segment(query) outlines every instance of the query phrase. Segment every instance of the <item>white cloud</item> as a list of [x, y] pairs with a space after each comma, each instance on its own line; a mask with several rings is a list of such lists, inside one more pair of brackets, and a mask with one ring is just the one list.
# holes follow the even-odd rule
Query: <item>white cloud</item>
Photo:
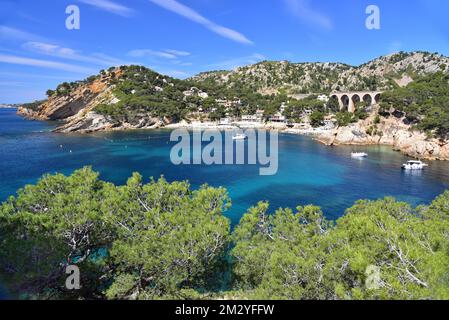
[[23, 82], [9, 81], [0, 81], [0, 86], [18, 87], [20, 87], [24, 86], [24, 83]]
[[190, 62], [174, 61], [172, 62], [175, 64], [181, 66], [191, 66], [194, 64]]
[[324, 14], [312, 8], [309, 3], [309, 0], [284, 0], [289, 12], [298, 17], [302, 21], [308, 24], [314, 25], [319, 27], [323, 29], [330, 30], [333, 28], [333, 23], [331, 19]]
[[249, 56], [242, 57], [225, 60], [208, 66], [210, 68], [228, 70], [243, 66], [257, 63], [267, 59], [266, 58], [265, 56], [261, 54], [256, 53]]
[[190, 53], [185, 51], [171, 50], [156, 51], [151, 49], [137, 49], [129, 52], [128, 53], [129, 56], [134, 57], [144, 57], [149, 56], [162, 58], [171, 59], [176, 59], [180, 57], [185, 57], [190, 55]]
[[50, 75], [42, 74], [41, 72], [35, 73], [37, 74], [29, 73], [13, 72], [1, 71], [0, 73], [0, 77], [6, 77], [9, 79], [17, 79], [21, 80], [26, 79], [30, 80], [35, 79], [45, 79], [58, 80], [60, 81], [62, 79], [66, 80], [71, 81], [79, 80], [79, 76], [68, 76], [67, 74], [61, 75], [55, 76], [57, 75]]
[[211, 21], [200, 14], [194, 10], [182, 4], [175, 0], [148, 0], [151, 2], [165, 9], [175, 13], [188, 19], [199, 24], [216, 33], [223, 37], [233, 40], [233, 41], [245, 44], [252, 44], [254, 43], [242, 34], [236, 31], [217, 24]]
[[122, 5], [109, 0], [77, 0], [79, 1], [86, 4], [93, 6], [99, 9], [113, 13], [122, 16], [126, 17], [130, 17], [134, 12], [134, 10], [125, 6]]
[[23, 41], [44, 41], [43, 37], [34, 34], [29, 32], [6, 26], [1, 26], [0, 24], [0, 38], [3, 39], [7, 39]]
[[94, 74], [98, 72], [98, 70], [82, 67], [70, 64], [52, 61], [46, 60], [41, 60], [16, 56], [0, 54], [0, 62], [9, 64], [22, 65], [37, 67], [53, 69], [65, 71], [70, 72], [85, 74]]
[[163, 51], [166, 51], [164, 52], [170, 53], [179, 57], [183, 57], [190, 56], [191, 54], [190, 52], [175, 50], [168, 49]]
[[64, 47], [54, 44], [39, 42], [28, 42], [22, 45], [22, 47], [27, 50], [36, 53], [55, 57], [83, 62], [91, 63], [96, 65], [107, 66], [119, 65], [130, 64], [128, 63], [100, 53], [89, 55], [84, 55], [73, 49]]

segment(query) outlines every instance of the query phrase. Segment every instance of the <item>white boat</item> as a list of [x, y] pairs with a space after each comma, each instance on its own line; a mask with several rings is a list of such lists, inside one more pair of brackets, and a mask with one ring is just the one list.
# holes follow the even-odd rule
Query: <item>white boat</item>
[[248, 137], [244, 134], [238, 134], [234, 135], [232, 139], [235, 140], [246, 140], [247, 138]]
[[351, 157], [354, 158], [367, 158], [368, 156], [368, 154], [367, 153], [359, 152], [353, 152], [355, 153], [351, 153]]
[[424, 168], [428, 167], [428, 164], [426, 164], [420, 161], [411, 160], [401, 166], [405, 170], [424, 170]]

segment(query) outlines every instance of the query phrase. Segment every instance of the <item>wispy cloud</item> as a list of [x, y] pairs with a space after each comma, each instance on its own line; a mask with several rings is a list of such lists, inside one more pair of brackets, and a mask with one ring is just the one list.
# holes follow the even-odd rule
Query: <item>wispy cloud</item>
[[125, 62], [103, 54], [84, 55], [73, 49], [69, 48], [63, 47], [59, 45], [41, 42], [28, 42], [22, 45], [22, 47], [27, 50], [36, 53], [44, 55], [83, 62], [91, 63], [97, 65], [107, 66], [129, 64]]
[[24, 80], [24, 79], [35, 81], [34, 79], [45, 79], [56, 80], [61, 81], [61, 79], [68, 80], [72, 81], [79, 80], [79, 76], [71, 75], [63, 74], [65, 75], [51, 75], [43, 74], [39, 72], [35, 74], [31, 73], [15, 72], [0, 71], [0, 79], [1, 77], [5, 77], [8, 79], [15, 79]]
[[144, 57], [149, 56], [168, 59], [176, 59], [181, 57], [185, 57], [191, 55], [190, 53], [185, 51], [171, 50], [171, 49], [159, 51], [154, 50], [150, 49], [138, 49], [128, 52], [128, 56], [135, 57]]
[[92, 74], [97, 73], [98, 70], [82, 67], [70, 64], [52, 61], [35, 59], [9, 55], [0, 54], [0, 63], [5, 63], [9, 64], [22, 65], [37, 67], [53, 69], [65, 71], [70, 72], [85, 74]]
[[164, 52], [170, 53], [174, 55], [179, 57], [183, 57], [190, 56], [191, 54], [190, 52], [184, 51], [175, 50], [169, 49], [167, 49], [163, 51], [166, 51]]
[[206, 66], [209, 68], [228, 70], [243, 66], [257, 63], [267, 59], [266, 58], [265, 56], [261, 54], [256, 53], [249, 56], [242, 57], [229, 59], [216, 63]]
[[0, 81], [0, 86], [18, 87], [23, 87], [24, 85], [24, 83], [23, 82], [9, 81]]
[[151, 2], [165, 9], [175, 13], [188, 19], [203, 26], [221, 36], [232, 40], [239, 43], [248, 44], [252, 44], [254, 43], [244, 35], [236, 31], [226, 27], [216, 24], [189, 7], [175, 0], [148, 0]]
[[7, 39], [21, 41], [45, 41], [43, 37], [37, 35], [29, 32], [14, 28], [0, 25], [0, 39]]
[[134, 14], [134, 10], [130, 8], [112, 1], [110, 0], [77, 0], [79, 1], [86, 4], [90, 5], [102, 10], [116, 14], [121, 16], [128, 17], [132, 16]]
[[190, 62], [184, 62], [177, 60], [175, 60], [171, 62], [174, 62], [172, 63], [180, 66], [191, 66], [194, 64]]
[[309, 0], [284, 0], [287, 7], [288, 11], [297, 17], [305, 23], [312, 25], [317, 26], [323, 29], [330, 30], [333, 28], [333, 23], [331, 19], [323, 13], [318, 11], [310, 6]]

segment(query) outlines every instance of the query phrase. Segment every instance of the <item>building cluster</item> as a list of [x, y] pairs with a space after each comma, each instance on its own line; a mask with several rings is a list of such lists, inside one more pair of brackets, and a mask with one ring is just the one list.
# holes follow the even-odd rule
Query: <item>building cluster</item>
[[[240, 109], [243, 107], [241, 99], [236, 97], [232, 99], [215, 99], [216, 108], [214, 107], [209, 110], [204, 110], [201, 106], [198, 110], [199, 114], [203, 114], [211, 112], [216, 112], [219, 108], [223, 108], [225, 117], [220, 120], [220, 125], [226, 126], [238, 122], [257, 124], [265, 122], [265, 121], [277, 123], [289, 123], [289, 120], [285, 112], [287, 108], [287, 104], [283, 103], [279, 106], [278, 111], [274, 114], [266, 118], [265, 110], [259, 109], [253, 114], [244, 114], [239, 117], [233, 117], [233, 110]], [[198, 96], [204, 99], [209, 98], [208, 94], [194, 87], [189, 90], [183, 92], [186, 97], [193, 96]], [[311, 109], [305, 109], [302, 114], [303, 122], [302, 126], [308, 126], [310, 121], [310, 117], [313, 112]], [[323, 94], [318, 96], [317, 99], [325, 104], [330, 100], [329, 96]], [[328, 128], [334, 127], [334, 123], [333, 119], [328, 119], [326, 118], [323, 125]]]
[[192, 87], [192, 88], [183, 92], [184, 96], [186, 97], [197, 96], [203, 99], [206, 99], [210, 96], [205, 92], [195, 87]]

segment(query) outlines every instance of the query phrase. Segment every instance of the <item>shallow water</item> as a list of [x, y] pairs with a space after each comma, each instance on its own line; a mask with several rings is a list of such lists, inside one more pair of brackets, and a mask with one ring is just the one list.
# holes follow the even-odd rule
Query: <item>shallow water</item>
[[[71, 134], [57, 134], [49, 132], [55, 124], [45, 122], [27, 121], [15, 115], [15, 110], [0, 108], [0, 201], [4, 200], [25, 184], [34, 183], [44, 174], [58, 172], [68, 174], [86, 165], [90, 165], [101, 174], [101, 178], [122, 185], [133, 172], [139, 172], [147, 179], [164, 175], [169, 181], [180, 180], [189, 180], [195, 188], [205, 183], [215, 186], [223, 186], [227, 188], [234, 204], [227, 214], [235, 225], [247, 208], [262, 200], [269, 200], [273, 209], [280, 207], [295, 207], [299, 205], [315, 204], [321, 206], [328, 217], [334, 219], [340, 217], [357, 199], [375, 199], [392, 196], [415, 205], [427, 203], [449, 187], [449, 162], [430, 162], [430, 167], [424, 172], [408, 173], [401, 170], [400, 165], [409, 159], [387, 146], [341, 147], [328, 147], [320, 144], [307, 137], [284, 134], [279, 135], [279, 172], [273, 176], [259, 176], [259, 166], [248, 165], [240, 166], [174, 166], [170, 160], [170, 151], [174, 143], [169, 142], [170, 132], [165, 130], [100, 133], [91, 135]], [[369, 158], [362, 160], [350, 159], [351, 151], [363, 151], [369, 153]]]

